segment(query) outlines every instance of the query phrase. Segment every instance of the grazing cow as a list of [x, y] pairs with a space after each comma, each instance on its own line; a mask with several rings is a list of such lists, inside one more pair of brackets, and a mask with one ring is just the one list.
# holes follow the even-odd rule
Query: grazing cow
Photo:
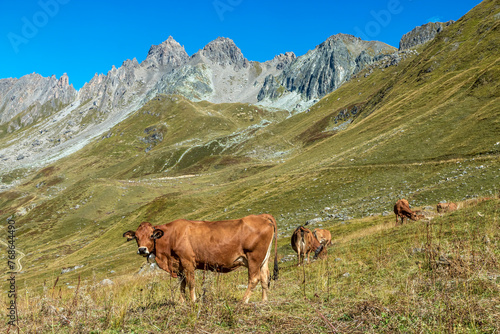
[[141, 223], [136, 231], [126, 231], [123, 236], [129, 240], [136, 239], [138, 246], [138, 254], [144, 256], [155, 255], [158, 266], [169, 273], [174, 277], [180, 277], [181, 301], [184, 301], [185, 287], [189, 287], [191, 300], [196, 302], [195, 285], [195, 270], [200, 269], [226, 273], [234, 270], [241, 266], [248, 267], [248, 286], [242, 301], [247, 304], [253, 290], [260, 280], [262, 287], [262, 300], [267, 302], [267, 294], [270, 283], [270, 277], [268, 263], [271, 253], [273, 237], [275, 244], [275, 254], [273, 279], [278, 279], [277, 242], [277, 223], [273, 216], [266, 214], [248, 216], [240, 219], [220, 221], [195, 221], [179, 219], [163, 225], [154, 226], [147, 222]]
[[416, 214], [417, 220], [424, 219], [426, 217], [422, 211], [421, 210], [417, 210], [413, 212]]
[[404, 222], [404, 219], [410, 219], [415, 221], [421, 218], [421, 216], [417, 216], [417, 214], [411, 210], [408, 201], [405, 199], [399, 199], [394, 206], [394, 212], [396, 216], [396, 226], [398, 223], [398, 219], [400, 216], [401, 220], [401, 224], [405, 223]]
[[299, 226], [292, 235], [291, 240], [291, 245], [294, 250], [298, 255], [298, 267], [303, 261], [305, 257], [308, 263], [309, 261], [309, 254], [313, 251], [315, 252], [314, 259], [316, 259], [320, 254], [323, 258], [326, 254], [326, 248], [316, 239], [311, 231], [303, 226]]
[[321, 244], [326, 247], [327, 246], [331, 245], [331, 233], [329, 230], [323, 229], [315, 229], [313, 233], [316, 238], [320, 243]]
[[437, 204], [437, 211], [438, 213], [442, 213], [452, 211], [457, 210], [457, 206], [455, 203], [451, 202], [449, 203], [441, 203]]

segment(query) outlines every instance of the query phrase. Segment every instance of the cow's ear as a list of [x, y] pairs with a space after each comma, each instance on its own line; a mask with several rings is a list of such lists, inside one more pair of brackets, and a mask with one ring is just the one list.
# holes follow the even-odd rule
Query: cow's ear
[[161, 238], [164, 234], [164, 232], [160, 229], [155, 229], [152, 234], [151, 237], [151, 239], [157, 239]]
[[136, 238], [135, 233], [134, 231], [128, 231], [123, 234], [123, 237], [126, 237], [128, 242], [129, 241], [132, 240]]

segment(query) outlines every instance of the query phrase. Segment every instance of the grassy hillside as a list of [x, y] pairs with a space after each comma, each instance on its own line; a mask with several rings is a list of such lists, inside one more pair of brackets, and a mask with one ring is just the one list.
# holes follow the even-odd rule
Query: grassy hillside
[[[0, 193], [0, 219], [16, 218], [17, 248], [25, 254], [22, 273], [18, 275], [18, 285], [22, 292], [23, 324], [33, 332], [44, 330], [78, 332], [87, 321], [99, 331], [158, 332], [175, 324], [175, 331], [256, 331], [299, 332], [311, 329], [298, 320], [307, 314], [315, 331], [330, 331], [329, 321], [337, 331], [407, 332], [494, 331], [498, 287], [498, 198], [469, 207], [448, 216], [433, 218], [435, 205], [440, 201], [461, 201], [467, 207], [475, 197], [498, 197], [500, 169], [499, 38], [499, 7], [496, 1], [484, 1], [419, 50], [420, 54], [406, 53], [396, 67], [382, 62], [369, 67], [305, 112], [291, 116], [287, 112], [243, 104], [213, 104], [206, 102], [191, 102], [179, 96], [158, 96], [102, 137], [72, 155], [38, 171], [12, 189]], [[205, 299], [201, 304], [182, 306], [172, 302], [176, 283], [159, 275], [146, 282], [133, 276], [144, 262], [121, 236], [124, 231], [135, 228], [145, 220], [157, 225], [178, 218], [214, 220], [265, 212], [273, 214], [278, 220], [281, 259], [287, 260], [292, 252], [288, 238], [295, 227], [315, 218], [312, 227], [329, 227], [336, 240], [327, 262], [317, 262], [306, 269], [306, 285], [302, 284], [304, 272], [285, 260], [283, 279], [277, 282], [269, 306], [259, 306], [257, 321], [254, 309], [237, 306], [246, 277], [242, 269], [232, 276], [210, 276]], [[392, 206], [402, 196], [432, 219], [395, 228]], [[95, 285], [106, 277], [116, 283], [108, 288]], [[53, 322], [36, 325], [38, 314], [44, 314]], [[15, 180], [20, 174], [1, 175], [4, 182]], [[454, 264], [436, 264], [440, 255]], [[311, 303], [303, 301], [304, 289]], [[82, 289], [76, 289], [80, 276]]]
[[[288, 238], [279, 241], [280, 278], [272, 283], [269, 303], [260, 304], [260, 288], [256, 289], [249, 305], [238, 304], [244, 293], [247, 277], [245, 270], [239, 270], [229, 274], [197, 273], [198, 303], [179, 304], [178, 282], [161, 271], [148, 274], [114, 276], [112, 285], [105, 285], [95, 276], [80, 279], [79, 275], [73, 273], [70, 280], [64, 275], [48, 278], [42, 292], [27, 284], [19, 299], [20, 325], [25, 332], [100, 333], [226, 332], [289, 333], [318, 332], [355, 332], [381, 333], [404, 332], [460, 333], [470, 332], [493, 333], [500, 328], [499, 294], [500, 290], [500, 198], [483, 201], [467, 201], [461, 204], [461, 210], [441, 216], [429, 212], [427, 220], [396, 226], [392, 217], [373, 217], [354, 220], [346, 224], [329, 222], [328, 227], [333, 236], [333, 245], [328, 249], [328, 258], [300, 267], [296, 267], [296, 256], [289, 256], [292, 252]], [[121, 247], [123, 252], [134, 253], [135, 245], [126, 244]], [[129, 259], [138, 266], [145, 259], [131, 255]], [[114, 252], [106, 254], [102, 261], [117, 256]]]

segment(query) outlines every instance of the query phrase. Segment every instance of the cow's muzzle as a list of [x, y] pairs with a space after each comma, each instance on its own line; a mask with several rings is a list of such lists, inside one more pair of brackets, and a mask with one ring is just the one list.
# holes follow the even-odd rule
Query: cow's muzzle
[[150, 254], [147, 247], [139, 247], [137, 253], [138, 254], [144, 256], [148, 256]]

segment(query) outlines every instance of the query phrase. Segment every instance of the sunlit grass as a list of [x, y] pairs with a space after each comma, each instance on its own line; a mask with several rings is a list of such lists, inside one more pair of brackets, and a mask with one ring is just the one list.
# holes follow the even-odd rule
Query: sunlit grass
[[[196, 275], [197, 303], [179, 303], [179, 282], [161, 270], [156, 273], [136, 275], [136, 271], [113, 278], [111, 286], [94, 278], [80, 279], [76, 276], [69, 286], [57, 277], [46, 281], [41, 291], [27, 287], [19, 291], [18, 308], [21, 329], [29, 333], [49, 332], [66, 333], [165, 332], [266, 332], [270, 331], [282, 333], [307, 331], [324, 332], [457, 332], [493, 332], [500, 327], [499, 291], [500, 271], [500, 199], [462, 203], [463, 209], [431, 219], [395, 226], [392, 217], [373, 217], [364, 229], [361, 220], [355, 220], [350, 224], [332, 225], [329, 230], [342, 232], [329, 249], [327, 259], [315, 261], [302, 267], [296, 267], [296, 259], [280, 263], [280, 279], [272, 283], [268, 304], [260, 303], [260, 287], [256, 288], [248, 306], [240, 304], [246, 285], [247, 275], [244, 269], [228, 274], [220, 274], [198, 271]], [[280, 259], [289, 254], [284, 247], [290, 240], [280, 239]], [[6, 308], [2, 307], [2, 318]]]

